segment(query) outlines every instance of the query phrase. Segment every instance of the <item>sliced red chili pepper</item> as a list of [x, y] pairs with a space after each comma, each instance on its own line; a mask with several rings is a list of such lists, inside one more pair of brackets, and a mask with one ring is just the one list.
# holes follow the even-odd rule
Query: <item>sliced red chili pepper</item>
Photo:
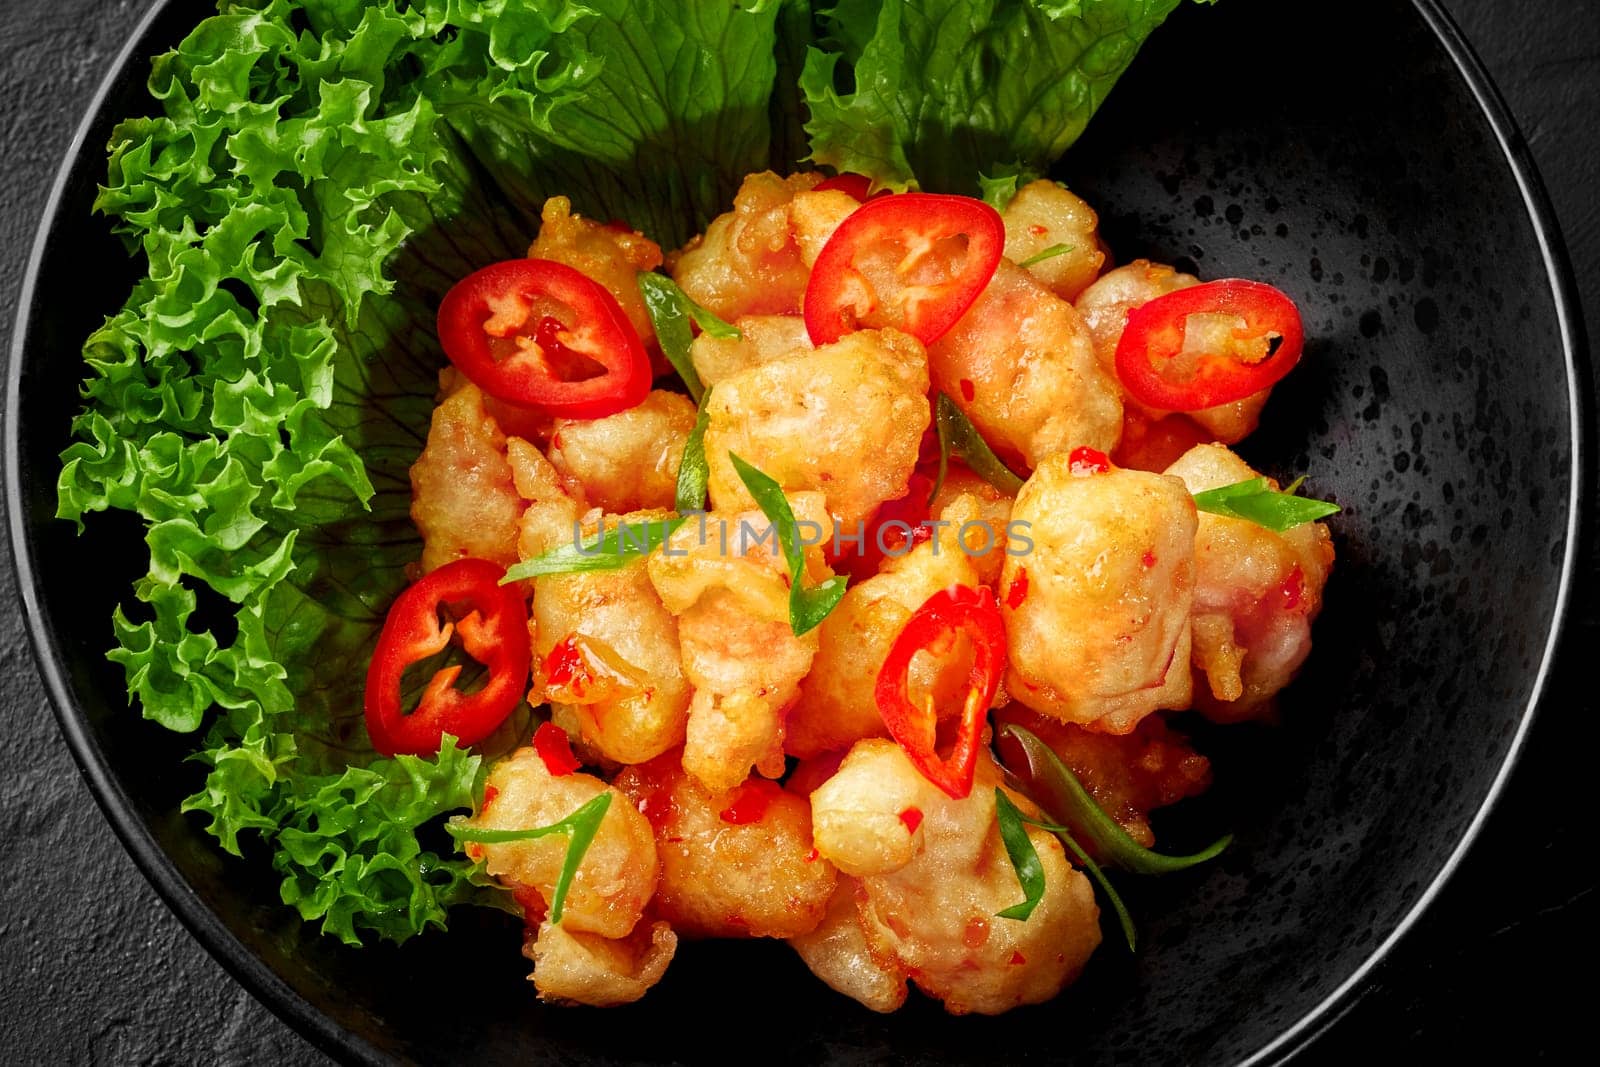
[[[953, 586], [930, 597], [907, 622], [893, 644], [875, 683], [875, 700], [888, 731], [924, 777], [954, 799], [963, 798], [971, 792], [984, 719], [1004, 668], [1006, 639], [999, 608], [990, 589]], [[937, 715], [930, 695], [926, 694], [920, 707], [911, 700], [908, 689], [910, 663], [918, 651], [938, 655], [950, 650], [959, 634], [970, 638], [974, 657], [955, 745], [948, 759], [940, 759], [935, 749]]]
[[994, 274], [1004, 249], [1005, 233], [1000, 215], [991, 206], [972, 198], [938, 194], [908, 193], [869, 201], [846, 218], [827, 241], [814, 264], [804, 299], [804, 318], [813, 344], [830, 344], [853, 330], [893, 327], [917, 337], [926, 346], [941, 338], [976, 300]]
[[570, 746], [570, 740], [565, 730], [547, 721], [536, 730], [533, 739], [533, 746], [551, 776], [560, 777], [571, 774], [581, 769], [581, 763], [574, 754]]
[[[437, 752], [446, 732], [466, 746], [482, 740], [497, 729], [524, 697], [531, 661], [526, 609], [514, 586], [500, 586], [503, 568], [481, 559], [463, 559], [441, 566], [402, 592], [390, 609], [369, 666], [364, 701], [367, 730], [375, 748], [387, 757], [400, 753], [427, 755]], [[467, 695], [453, 686], [463, 667], [455, 664], [438, 670], [427, 685], [415, 710], [406, 715], [402, 707], [402, 676], [407, 667], [445, 650], [454, 634], [467, 654], [487, 667], [490, 675], [479, 690]], [[439, 611], [448, 605], [456, 621], [440, 626]]]
[[[1196, 411], [1238, 401], [1270, 387], [1285, 376], [1299, 360], [1303, 346], [1303, 325], [1297, 308], [1287, 294], [1268, 284], [1239, 279], [1224, 279], [1180, 289], [1148, 301], [1130, 313], [1115, 354], [1116, 372], [1122, 384], [1135, 399], [1153, 409], [1168, 411]], [[1186, 334], [1192, 324], [1191, 315], [1226, 320], [1206, 330], [1205, 347], [1186, 348]], [[1215, 345], [1219, 324], [1227, 334]]]
[[737, 788], [727, 808], [720, 812], [720, 817], [723, 821], [737, 825], [745, 825], [759, 821], [765, 814], [772, 802], [782, 795], [782, 787], [775, 781], [757, 777], [748, 780]]
[[[813, 191], [841, 191], [864, 203], [870, 198], [871, 180], [866, 176], [854, 173], [844, 173], [834, 177], [826, 179], [814, 187]], [[883, 190], [877, 195], [882, 195], [888, 190]]]
[[647, 397], [652, 381], [651, 363], [639, 336], [610, 292], [577, 270], [555, 261], [523, 258], [494, 264], [467, 276], [446, 294], [438, 314], [438, 332], [447, 356], [464, 375], [491, 397], [558, 416], [587, 419], [598, 418], [634, 407]]
[[914, 835], [924, 820], [923, 812], [919, 808], [909, 807], [899, 812], [899, 819], [905, 826], [909, 834]]

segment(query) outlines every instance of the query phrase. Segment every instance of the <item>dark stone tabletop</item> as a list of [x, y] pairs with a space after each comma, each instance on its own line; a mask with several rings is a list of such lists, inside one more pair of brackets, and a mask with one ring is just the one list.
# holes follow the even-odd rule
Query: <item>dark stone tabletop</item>
[[[227, 976], [150, 890], [105, 823], [57, 731], [34, 666], [5, 548], [0, 574], [0, 1063], [322, 1063], [324, 1058]], [[1442, 1060], [1504, 1046], [1525, 1060], [1565, 1060], [1590, 1032], [1588, 958], [1597, 942], [1596, 867], [1585, 859], [1600, 706], [1582, 664], [1600, 640], [1599, 562], [1591, 549], [1584, 562], [1569, 629], [1546, 700], [1508, 789], [1472, 852], [1422, 920], [1303, 1058], [1310, 1062]], [[1600, 6], [1589, 0], [1445, 0], [1505, 95], [1539, 164], [1566, 239], [1590, 329], [1600, 329]], [[146, 0], [7, 0], [0, 29], [0, 337], [7, 349], [24, 264], [54, 172], [101, 77], [144, 8]], [[1283, 57], [1256, 57], [1265, 77], [1293, 70], [1291, 40]], [[1514, 204], [1483, 204], [1483, 213], [1518, 209]]]

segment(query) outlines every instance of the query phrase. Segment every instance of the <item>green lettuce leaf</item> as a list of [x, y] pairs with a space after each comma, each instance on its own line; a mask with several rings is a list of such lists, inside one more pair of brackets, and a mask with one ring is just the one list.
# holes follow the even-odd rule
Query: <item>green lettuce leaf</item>
[[813, 162], [871, 176], [890, 187], [979, 195], [978, 175], [1039, 177], [1079, 136], [1146, 38], [1182, 0], [920, 0], [904, 3], [875, 0], [840, 0], [822, 15], [824, 46], [809, 51], [801, 82], [808, 110]]
[[[369, 932], [400, 941], [439, 921], [475, 878], [469, 861], [432, 854], [415, 837], [421, 822], [469, 805], [479, 759], [447, 748], [433, 759], [378, 760], [361, 724], [361, 682], [379, 627], [421, 545], [409, 521], [409, 467], [423, 444], [442, 358], [430, 325], [439, 298], [463, 273], [526, 247], [526, 226], [480, 178], [477, 163], [427, 98], [403, 84], [445, 40], [484, 42], [507, 28], [455, 21], [455, 4], [270, 1], [226, 4], [151, 68], [156, 114], [122, 123], [113, 134], [109, 175], [97, 204], [150, 267], [125, 304], [86, 344], [85, 404], [59, 478], [59, 515], [73, 520], [112, 507], [143, 517], [151, 566], [113, 622], [117, 661], [143, 714], [175, 730], [197, 731], [210, 719], [198, 759], [207, 773], [183, 808], [203, 814], [222, 847], [237, 854], [247, 832], [271, 840], [285, 899], [347, 941]], [[582, 80], [583, 58], [546, 66], [542, 85], [553, 103]], [[222, 610], [233, 610], [231, 640], [217, 638]], [[556, 23], [572, 5], [543, 5]]]
[[[586, 0], [532, 26], [510, 46], [495, 50], [493, 38], [451, 42], [428, 56], [425, 91], [464, 138], [496, 184], [527, 219], [536, 220], [546, 195], [568, 195], [578, 210], [597, 218], [622, 218], [668, 248], [680, 245], [728, 206], [744, 175], [775, 165], [790, 170], [793, 159], [774, 160], [770, 109], [778, 62], [775, 25], [781, 9], [796, 7], [776, 0], [734, 0], [728, 3], [686, 3], [669, 0]], [[569, 67], [582, 90], [553, 97], [545, 85], [546, 65], [572, 51], [583, 57]], [[501, 0], [500, 7], [539, 8], [559, 5]], [[793, 134], [779, 142], [794, 152]], [[786, 26], [801, 16], [785, 10]]]
[[333, 774], [296, 776], [278, 800], [279, 826], [274, 867], [284, 876], [280, 896], [307, 920], [320, 920], [322, 931], [358, 945], [361, 930], [368, 930], [399, 942], [430, 925], [443, 928], [449, 906], [482, 898], [486, 880], [479, 869], [456, 860], [443, 863], [424, 851], [416, 836], [417, 828], [451, 811], [472, 807], [479, 785], [480, 756], [466, 754], [449, 737], [435, 759], [403, 755]]

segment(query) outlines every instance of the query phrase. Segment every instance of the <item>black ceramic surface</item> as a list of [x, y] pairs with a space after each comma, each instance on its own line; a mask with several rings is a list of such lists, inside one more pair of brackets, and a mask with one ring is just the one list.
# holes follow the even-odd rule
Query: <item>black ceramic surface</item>
[[1540, 233], [1490, 123], [1423, 10], [1401, 3], [1364, 5], [1364, 14], [1296, 12], [1294, 77], [1275, 76], [1264, 100], [1261, 62], [1229, 59], [1281, 54], [1280, 5], [1237, 1], [1180, 13], [1144, 52], [1062, 171], [1099, 210], [1115, 253], [1190, 262], [1205, 276], [1248, 275], [1276, 282], [1301, 301], [1311, 339], [1303, 365], [1278, 393], [1246, 454], [1273, 474], [1310, 473], [1313, 490], [1347, 506], [1334, 528], [1341, 555], [1307, 677], [1289, 694], [1284, 728], [1205, 733], [1217, 764], [1217, 795], [1192, 810], [1174, 838], [1227, 824], [1239, 834], [1235, 848], [1215, 867], [1131, 888], [1145, 944], [1133, 961], [1108, 941], [1080, 985], [1056, 1003], [994, 1020], [951, 1020], [925, 1002], [881, 1019], [826, 991], [779, 945], [692, 945], [643, 1004], [607, 1014], [546, 1010], [533, 1002], [510, 922], [462, 912], [447, 936], [355, 953], [316, 936], [279, 903], [264, 860], [226, 861], [175, 805], [194, 786], [179, 760], [190, 747], [126, 710], [119, 674], [104, 662], [110, 606], [138, 565], [140, 533], [128, 520], [103, 516], [82, 541], [52, 520], [55, 461], [75, 402], [76, 354], [90, 319], [120, 303], [133, 270], [88, 206], [105, 164], [100, 149], [116, 116], [142, 108], [143, 58], [174, 42], [200, 15], [199, 5], [174, 3], [135, 45], [70, 168], [37, 275], [10, 428], [14, 523], [46, 673], [64, 703], [62, 723], [119, 830], [164, 894], [240, 977], [324, 1044], [361, 1056], [691, 1060], [726, 1056], [948, 1059], [1077, 1057], [1232, 1061], [1293, 1046], [1308, 1015], [1367, 965], [1449, 865], [1516, 748], [1559, 611], [1578, 468], [1569, 345]]

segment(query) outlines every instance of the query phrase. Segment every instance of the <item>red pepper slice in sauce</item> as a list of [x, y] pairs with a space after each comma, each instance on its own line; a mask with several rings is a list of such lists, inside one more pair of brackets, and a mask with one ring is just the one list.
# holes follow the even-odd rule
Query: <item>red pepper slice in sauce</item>
[[549, 722], [540, 725], [533, 736], [533, 746], [551, 776], [560, 777], [571, 774], [581, 769], [581, 764], [572, 751], [566, 731]]
[[736, 825], [745, 825], [757, 822], [764, 816], [773, 801], [782, 795], [783, 789], [777, 782], [764, 778], [756, 777], [748, 780], [735, 790], [727, 807], [719, 813], [723, 821]]
[[[1115, 353], [1116, 373], [1125, 389], [1142, 404], [1163, 411], [1196, 411], [1238, 401], [1264, 390], [1283, 378], [1298, 363], [1303, 347], [1303, 325], [1297, 307], [1287, 295], [1269, 284], [1239, 279], [1225, 279], [1183, 288], [1151, 300], [1130, 312]], [[1222, 351], [1185, 349], [1186, 334], [1193, 316], [1211, 316], [1234, 320]]]
[[[874, 697], [887, 730], [925, 778], [952, 798], [961, 799], [971, 792], [984, 720], [1005, 665], [1005, 634], [999, 608], [990, 589], [954, 586], [933, 595], [912, 615], [896, 639], [877, 678]], [[948, 758], [941, 758], [935, 749], [937, 715], [930, 696], [925, 694], [921, 706], [913, 702], [908, 691], [909, 669], [914, 655], [924, 651], [937, 655], [949, 651], [958, 635], [965, 635], [971, 642], [974, 657], [954, 748]]]
[[1005, 604], [1010, 610], [1016, 610], [1027, 598], [1029, 587], [1027, 571], [1025, 567], [1019, 567], [1015, 576], [1006, 593]]
[[842, 551], [829, 560], [835, 570], [849, 574], [852, 582], [860, 582], [877, 575], [886, 559], [901, 559], [916, 546], [931, 539], [935, 529], [926, 522], [931, 517], [928, 498], [933, 486], [933, 479], [919, 471], [910, 475], [908, 492], [903, 496], [883, 503], [862, 529], [861, 543], [856, 545], [852, 536], [848, 541], [842, 536], [836, 540]]
[[1102, 473], [1108, 473], [1111, 469], [1111, 462], [1104, 452], [1085, 446], [1080, 446], [1069, 453], [1069, 471], [1074, 476], [1085, 476]]
[[474, 272], [451, 289], [441, 304], [438, 317], [439, 338], [450, 361], [485, 393], [500, 400], [565, 418], [595, 419], [632, 408], [647, 398], [652, 380], [650, 360], [641, 340], [610, 291], [570, 266], [541, 258], [500, 262]]
[[803, 308], [808, 334], [815, 345], [832, 343], [853, 330], [895, 327], [930, 345], [942, 337], [973, 304], [995, 273], [1004, 249], [1005, 233], [1000, 214], [979, 199], [941, 194], [907, 193], [871, 200], [846, 218], [830, 237], [817, 257], [807, 286]]
[[588, 681], [588, 665], [574, 635], [568, 635], [548, 652], [542, 661], [542, 670], [550, 687], [565, 687], [581, 676]]
[[[375, 748], [387, 757], [400, 753], [430, 755], [437, 752], [446, 732], [465, 746], [487, 738], [522, 700], [529, 676], [531, 653], [524, 602], [514, 587], [499, 585], [504, 569], [483, 559], [462, 559], [436, 569], [403, 591], [390, 609], [369, 666], [364, 703], [367, 730]], [[462, 669], [458, 664], [438, 670], [427, 685], [415, 709], [407, 715], [402, 707], [402, 677], [406, 667], [444, 651], [454, 634], [464, 651], [489, 669], [489, 677], [475, 693], [465, 694], [453, 686]], [[441, 625], [438, 611], [448, 605], [455, 621]]]

